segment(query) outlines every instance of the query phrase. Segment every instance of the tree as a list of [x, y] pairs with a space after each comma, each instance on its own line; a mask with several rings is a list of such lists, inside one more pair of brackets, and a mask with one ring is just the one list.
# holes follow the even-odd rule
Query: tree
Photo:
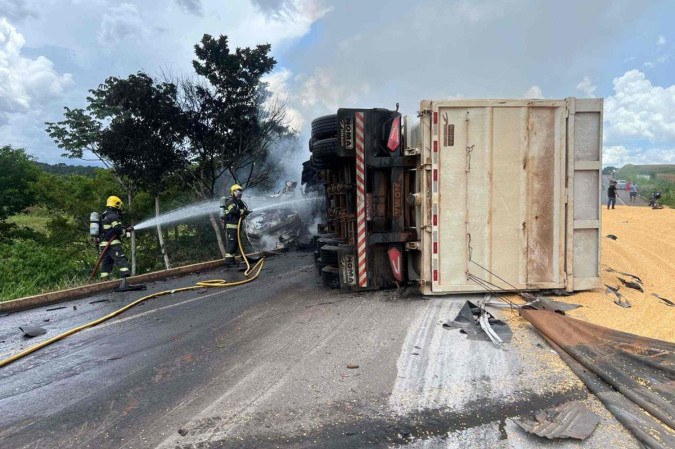
[[[187, 123], [185, 117], [177, 103], [177, 87], [170, 83], [155, 83], [153, 79], [145, 73], [140, 72], [125, 79], [110, 77], [97, 89], [92, 91], [92, 108], [97, 114], [98, 118], [109, 120], [109, 125], [101, 132], [99, 150], [102, 155], [114, 163], [119, 174], [131, 180], [135, 185], [152, 193], [155, 198], [155, 213], [159, 216], [159, 194], [170, 182], [188, 166], [187, 151], [183, 148], [183, 144]], [[161, 227], [158, 223], [157, 228], [159, 242], [166, 268], [170, 267], [168, 255], [165, 248]]]
[[602, 173], [604, 175], [611, 175], [617, 171], [617, 168], [613, 166], [608, 166], [603, 168]]
[[[216, 39], [205, 33], [200, 43], [195, 46], [196, 59], [192, 63], [198, 78], [185, 78], [179, 81], [181, 88], [180, 101], [189, 120], [188, 137], [190, 144], [190, 155], [193, 162], [190, 172], [198, 195], [208, 200], [224, 194], [227, 185], [236, 182], [246, 187], [268, 183], [273, 168], [269, 156], [273, 141], [283, 134], [289, 134], [285, 118], [285, 104], [281, 101], [270, 101], [270, 95], [261, 79], [274, 68], [276, 61], [270, 55], [270, 45], [259, 45], [253, 48], [238, 48], [230, 50], [227, 37], [222, 35]], [[211, 213], [210, 219], [218, 240], [219, 247], [224, 257], [225, 251], [217, 218]]]
[[254, 48], [237, 48], [233, 53], [229, 48], [227, 36], [222, 35], [216, 39], [205, 33], [200, 43], [195, 46], [196, 58], [192, 63], [196, 73], [207, 80], [208, 84], [196, 83], [183, 89], [189, 99], [185, 104], [192, 106], [189, 110], [190, 126], [188, 134], [191, 144], [192, 156], [198, 166], [195, 175], [199, 182], [204, 197], [209, 198], [216, 196], [216, 185], [225, 174], [236, 179], [236, 174], [247, 156], [251, 156], [254, 150], [253, 144], [262, 129], [260, 117], [262, 77], [274, 68], [276, 61], [269, 54], [271, 45], [259, 45]]
[[36, 181], [39, 171], [32, 159], [24, 150], [10, 146], [2, 146], [0, 150], [0, 192], [0, 239], [8, 238], [10, 232], [15, 226], [6, 222], [8, 218], [23, 211], [27, 207], [34, 203], [34, 195], [30, 187], [32, 183]]

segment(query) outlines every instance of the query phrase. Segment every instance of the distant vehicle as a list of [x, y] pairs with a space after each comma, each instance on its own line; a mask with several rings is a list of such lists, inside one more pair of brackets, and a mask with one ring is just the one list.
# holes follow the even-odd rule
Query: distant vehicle
[[617, 180], [616, 183], [616, 188], [619, 190], [623, 190], [626, 188], [627, 182], [626, 180]]

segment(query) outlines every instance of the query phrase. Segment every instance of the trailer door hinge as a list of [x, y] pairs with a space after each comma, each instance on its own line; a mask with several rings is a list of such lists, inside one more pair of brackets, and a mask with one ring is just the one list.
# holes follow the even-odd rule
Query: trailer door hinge
[[421, 152], [419, 148], [405, 148], [404, 151], [404, 155], [407, 156], [413, 156], [420, 155]]
[[564, 198], [565, 204], [568, 204], [569, 202], [569, 189], [567, 188], [565, 188], [564, 194]]

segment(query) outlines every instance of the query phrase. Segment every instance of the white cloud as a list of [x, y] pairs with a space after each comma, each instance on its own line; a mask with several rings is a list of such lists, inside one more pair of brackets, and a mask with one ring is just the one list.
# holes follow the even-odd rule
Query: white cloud
[[22, 56], [21, 51], [25, 44], [25, 40], [22, 34], [4, 18], [0, 17], [0, 125], [8, 121], [8, 114], [26, 112], [36, 109], [53, 99], [61, 96], [64, 92], [73, 82], [71, 74], [58, 74], [50, 60], [42, 56], [32, 59]]
[[605, 119], [608, 125], [606, 130], [608, 142], [612, 142], [619, 138], [634, 138], [647, 140], [651, 143], [665, 143], [675, 145], [675, 84], [668, 87], [655, 86], [646, 78], [644, 73], [638, 70], [632, 70], [613, 80], [615, 94], [607, 98], [605, 102]]
[[197, 16], [202, 16], [203, 13], [201, 0], [176, 0], [176, 3], [187, 12], [193, 14]]
[[286, 119], [290, 127], [296, 132], [300, 132], [305, 122], [304, 118], [300, 111], [295, 106], [299, 100], [292, 92], [288, 82], [291, 80], [292, 74], [287, 68], [281, 68], [264, 77], [263, 81], [267, 83], [269, 91], [275, 95], [269, 99], [269, 105], [271, 105], [276, 101], [283, 102], [286, 106]]
[[577, 84], [576, 89], [584, 93], [588, 97], [593, 98], [595, 97], [594, 93], [597, 87], [597, 86], [593, 84], [591, 79], [589, 76], [585, 76], [582, 81]]
[[523, 98], [527, 98], [538, 99], [544, 98], [541, 88], [537, 85], [533, 85], [523, 94]]
[[651, 148], [647, 149], [637, 148], [629, 149], [622, 145], [603, 147], [603, 165], [610, 165], [619, 167], [628, 164], [635, 164], [639, 165], [648, 164], [671, 164], [675, 163], [675, 147], [671, 149]]
[[33, 7], [25, 0], [0, 0], [0, 16], [3, 16], [10, 20], [14, 21], [15, 23], [19, 22], [28, 17], [35, 17], [36, 13]]
[[338, 82], [330, 71], [324, 68], [317, 68], [312, 76], [306, 79], [303, 84], [299, 95], [302, 106], [323, 109], [321, 110], [335, 111], [342, 106], [358, 103], [360, 98], [370, 91], [370, 84], [367, 82], [363, 82], [357, 87], [350, 87]]
[[103, 15], [98, 33], [98, 41], [102, 46], [110, 47], [125, 39], [142, 37], [145, 33], [146, 28], [139, 14], [138, 8], [134, 5], [129, 3], [121, 3], [116, 5], [109, 7]]
[[258, 6], [264, 14], [257, 14], [250, 18], [252, 20], [245, 24], [247, 31], [255, 30], [256, 34], [270, 35], [270, 40], [275, 41], [283, 39], [289, 39], [301, 37], [308, 33], [313, 23], [320, 19], [333, 9], [326, 6], [322, 1], [314, 0], [284, 0], [273, 7]]
[[660, 46], [662, 46], [666, 44], [667, 42], [666, 38], [664, 36], [660, 35], [659, 36], [657, 41], [657, 45]]

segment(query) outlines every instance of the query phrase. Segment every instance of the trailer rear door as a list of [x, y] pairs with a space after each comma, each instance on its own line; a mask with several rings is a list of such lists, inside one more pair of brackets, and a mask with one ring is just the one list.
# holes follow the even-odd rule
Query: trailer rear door
[[[422, 241], [422, 257], [426, 259], [423, 277], [427, 280], [422, 290], [428, 293], [454, 293], [492, 290], [565, 288], [569, 282], [586, 287], [597, 284], [599, 216], [598, 200], [599, 158], [599, 114], [574, 118], [576, 129], [568, 130], [568, 100], [454, 100], [438, 102], [423, 102], [428, 108], [428, 115], [422, 122], [422, 139], [425, 144], [430, 169], [424, 172], [430, 192], [423, 213], [428, 219], [428, 235]], [[578, 176], [577, 185], [583, 189], [574, 197], [575, 203], [567, 205], [568, 191]], [[575, 156], [568, 157], [567, 139], [577, 144], [569, 149]], [[594, 138], [595, 146], [592, 150], [585, 144]], [[572, 275], [574, 269], [582, 273], [579, 277]], [[566, 232], [571, 225], [575, 232]]]

